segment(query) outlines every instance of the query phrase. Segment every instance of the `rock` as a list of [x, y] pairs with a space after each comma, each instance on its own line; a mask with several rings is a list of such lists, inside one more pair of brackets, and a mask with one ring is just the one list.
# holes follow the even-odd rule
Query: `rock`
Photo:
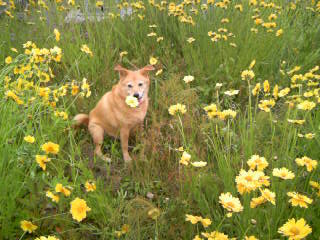
[[65, 22], [68, 23], [81, 23], [85, 21], [85, 17], [82, 12], [78, 9], [77, 10], [73, 9], [71, 10], [70, 10], [65, 18]]

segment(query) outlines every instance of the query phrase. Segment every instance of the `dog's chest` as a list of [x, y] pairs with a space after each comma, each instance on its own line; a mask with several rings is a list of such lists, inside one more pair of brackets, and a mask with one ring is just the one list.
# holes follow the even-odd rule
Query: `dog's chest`
[[144, 108], [139, 109], [140, 107], [133, 111], [127, 112], [126, 116], [123, 116], [127, 118], [129, 124], [131, 125], [135, 125], [140, 123], [143, 122], [147, 112], [147, 110], [148, 109]]

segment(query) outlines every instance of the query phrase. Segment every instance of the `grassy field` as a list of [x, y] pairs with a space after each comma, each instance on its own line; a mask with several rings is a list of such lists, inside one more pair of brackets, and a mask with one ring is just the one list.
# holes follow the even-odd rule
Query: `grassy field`
[[[88, 2], [90, 15], [81, 23], [65, 23], [64, 19], [70, 10], [86, 10], [83, 1], [65, 0], [31, 2], [26, 10], [12, 2], [0, 1], [0, 5], [8, 5], [7, 12], [0, 16], [0, 239], [193, 239], [320, 239], [320, 172], [318, 164], [320, 153], [320, 1], [267, 1], [257, 0], [213, 1], [187, 0], [174, 2], [154, 0], [133, 2]], [[132, 164], [127, 166], [123, 162], [119, 140], [105, 137], [104, 151], [113, 161], [109, 165], [93, 155], [94, 145], [87, 129], [72, 129], [72, 117], [79, 112], [88, 113], [104, 93], [117, 83], [119, 77], [113, 69], [117, 63], [134, 70], [150, 63], [157, 69], [151, 74], [150, 103], [143, 130], [130, 138]], [[101, 21], [92, 21], [100, 11], [102, 4], [105, 18]], [[132, 14], [120, 18], [120, 12], [133, 9]]]

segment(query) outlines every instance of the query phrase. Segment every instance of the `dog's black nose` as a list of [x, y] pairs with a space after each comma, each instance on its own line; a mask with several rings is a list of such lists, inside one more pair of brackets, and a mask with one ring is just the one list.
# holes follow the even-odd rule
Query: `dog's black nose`
[[134, 93], [134, 95], [133, 96], [138, 99], [139, 97], [139, 93]]

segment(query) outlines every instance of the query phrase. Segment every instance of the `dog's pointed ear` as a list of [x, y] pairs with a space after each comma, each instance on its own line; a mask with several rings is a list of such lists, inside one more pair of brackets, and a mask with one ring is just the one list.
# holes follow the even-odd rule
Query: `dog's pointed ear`
[[146, 66], [140, 69], [139, 71], [142, 75], [147, 76], [150, 70], [151, 71], [155, 70], [155, 68], [151, 65], [146, 65]]
[[129, 70], [125, 68], [118, 64], [118, 65], [115, 66], [114, 70], [119, 72], [120, 78], [124, 78], [128, 74]]

